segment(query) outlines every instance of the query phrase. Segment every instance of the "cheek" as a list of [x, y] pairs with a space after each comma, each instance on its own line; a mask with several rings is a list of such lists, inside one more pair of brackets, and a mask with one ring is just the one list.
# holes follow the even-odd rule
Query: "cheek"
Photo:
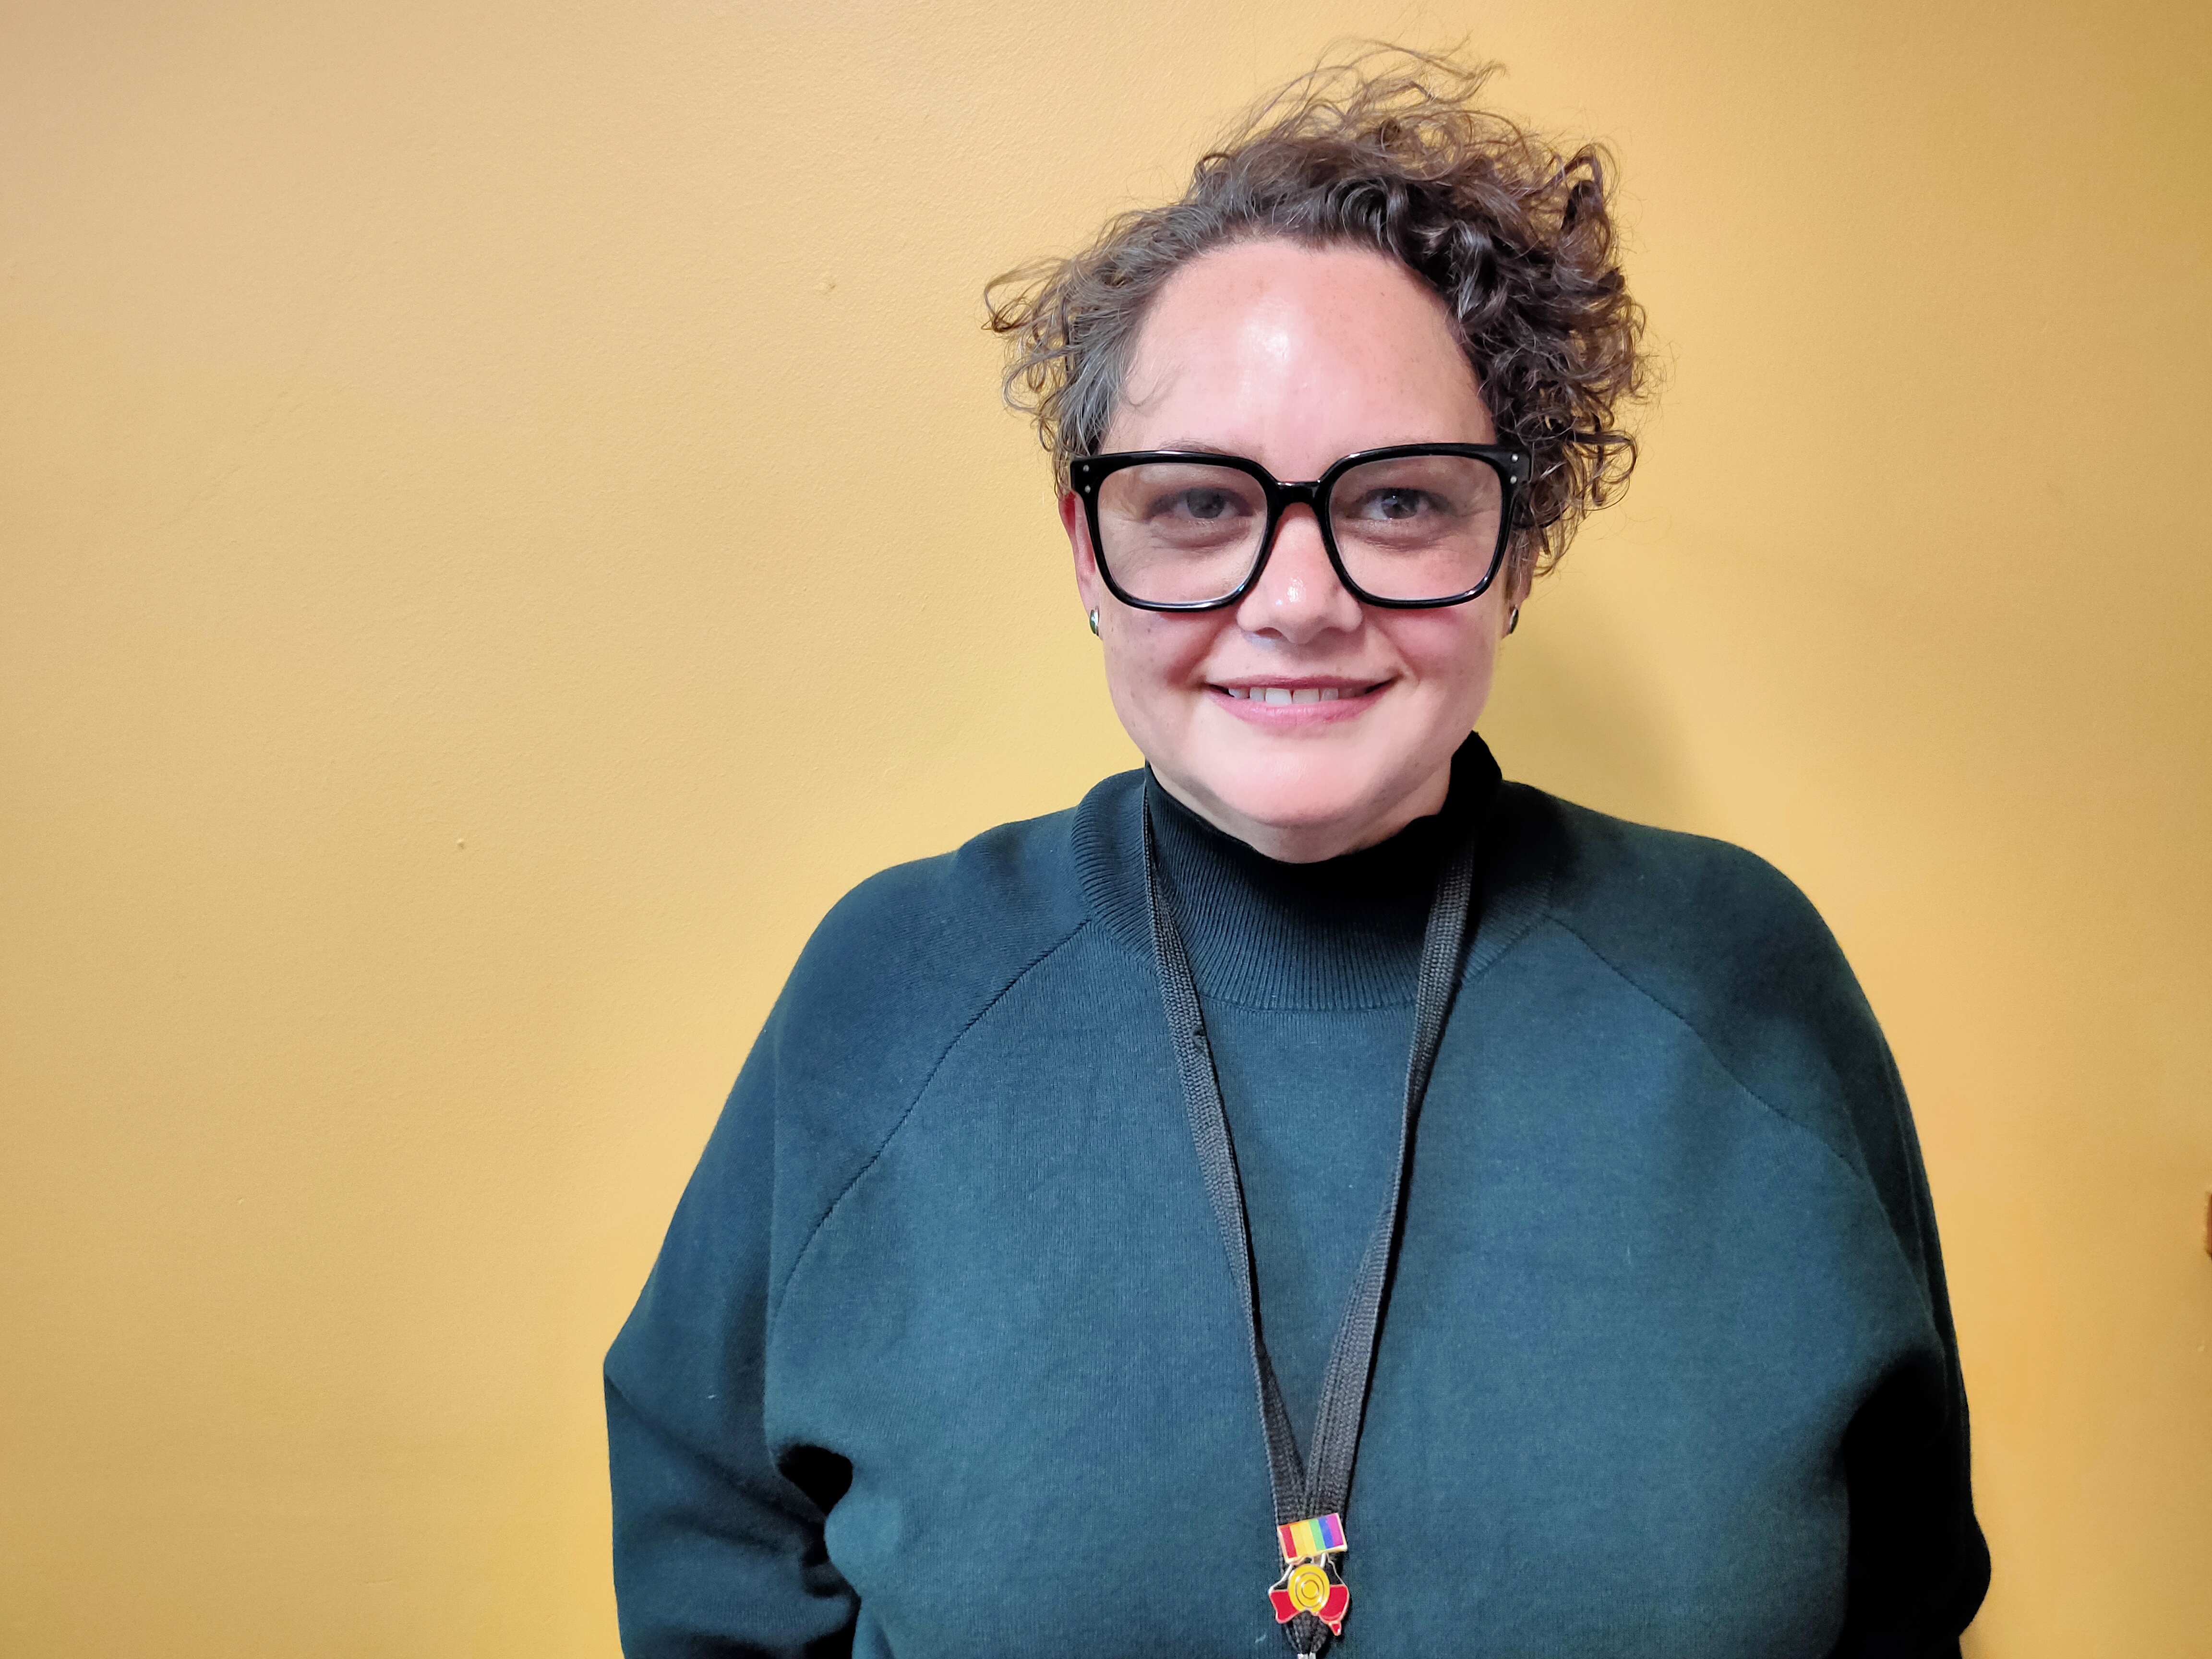
[[1105, 666], [1109, 685], [1117, 702], [1152, 700], [1202, 690], [1205, 684], [1204, 665], [1224, 625], [1220, 613], [1180, 617], [1122, 610], [1106, 641]]
[[1480, 603], [1440, 611], [1388, 613], [1375, 623], [1389, 637], [1394, 650], [1419, 681], [1438, 690], [1476, 690], [1487, 684], [1494, 663], [1496, 640], [1494, 620]]

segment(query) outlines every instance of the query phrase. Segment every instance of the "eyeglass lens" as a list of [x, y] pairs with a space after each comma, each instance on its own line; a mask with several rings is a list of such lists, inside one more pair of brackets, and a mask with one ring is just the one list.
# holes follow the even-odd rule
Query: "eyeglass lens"
[[[1482, 582], [1502, 542], [1504, 493], [1498, 473], [1483, 459], [1454, 454], [1378, 459], [1346, 471], [1334, 482], [1326, 504], [1338, 555], [1354, 586], [1375, 599], [1419, 601], [1455, 597]], [[1121, 588], [1138, 600], [1165, 604], [1199, 604], [1222, 599], [1243, 586], [1261, 555], [1267, 517], [1267, 493], [1259, 480], [1235, 468], [1177, 460], [1132, 465], [1107, 475], [1098, 492], [1099, 551]]]

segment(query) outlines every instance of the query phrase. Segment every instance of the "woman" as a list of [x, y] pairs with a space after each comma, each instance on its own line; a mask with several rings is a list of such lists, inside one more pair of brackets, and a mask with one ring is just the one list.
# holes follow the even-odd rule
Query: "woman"
[[1626, 475], [1632, 449], [1614, 422], [1641, 370], [1596, 155], [1560, 156], [1474, 106], [1483, 74], [1403, 58], [1310, 76], [1201, 163], [1181, 202], [1117, 220], [1083, 256], [1030, 270], [993, 313], [1060, 473], [1061, 519], [1116, 709], [1148, 762], [1078, 805], [865, 883], [823, 922], [757, 1042], [607, 1369], [622, 1628], [632, 1656], [820, 1651], [927, 1654], [1322, 1652], [1685, 1656], [1954, 1653], [1988, 1574], [1968, 1491], [1966, 1411], [1924, 1180], [1895, 1067], [1832, 938], [1789, 883], [1745, 852], [1614, 821], [1501, 780], [1474, 728], [1534, 574]]

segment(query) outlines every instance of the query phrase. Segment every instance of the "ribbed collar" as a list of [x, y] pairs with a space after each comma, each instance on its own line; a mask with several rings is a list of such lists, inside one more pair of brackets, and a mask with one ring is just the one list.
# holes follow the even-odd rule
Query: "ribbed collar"
[[1200, 991], [1208, 998], [1258, 1008], [1352, 1008], [1409, 1005], [1414, 1000], [1420, 949], [1437, 871], [1445, 848], [1482, 817], [1499, 785], [1498, 769], [1480, 738], [1471, 736], [1454, 757], [1448, 799], [1440, 812], [1414, 821], [1385, 842], [1311, 865], [1278, 862], [1214, 827], [1155, 786], [1085, 839], [1085, 884], [1103, 921], [1146, 958], [1152, 954], [1138, 812], [1147, 798], [1167, 886]]

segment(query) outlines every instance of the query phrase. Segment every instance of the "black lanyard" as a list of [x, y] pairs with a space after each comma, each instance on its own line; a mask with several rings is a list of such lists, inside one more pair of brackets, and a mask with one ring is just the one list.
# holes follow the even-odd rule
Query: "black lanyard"
[[[1402, 1219], [1406, 1180], [1419, 1113], [1449, 1010], [1470, 921], [1478, 834], [1472, 824], [1458, 832], [1439, 872], [1425, 933], [1398, 1147], [1389, 1191], [1370, 1237], [1326, 1372], [1312, 1442], [1310, 1473], [1301, 1458], [1261, 1331], [1249, 1222], [1223, 1100], [1187, 953], [1164, 884], [1152, 821], [1149, 774], [1140, 813], [1155, 962], [1198, 1158], [1244, 1311], [1279, 1528], [1311, 1518], [1340, 1515], [1346, 1507], [1382, 1316]], [[1300, 1611], [1284, 1630], [1299, 1655], [1318, 1655], [1329, 1638], [1328, 1630], [1313, 1613]]]

